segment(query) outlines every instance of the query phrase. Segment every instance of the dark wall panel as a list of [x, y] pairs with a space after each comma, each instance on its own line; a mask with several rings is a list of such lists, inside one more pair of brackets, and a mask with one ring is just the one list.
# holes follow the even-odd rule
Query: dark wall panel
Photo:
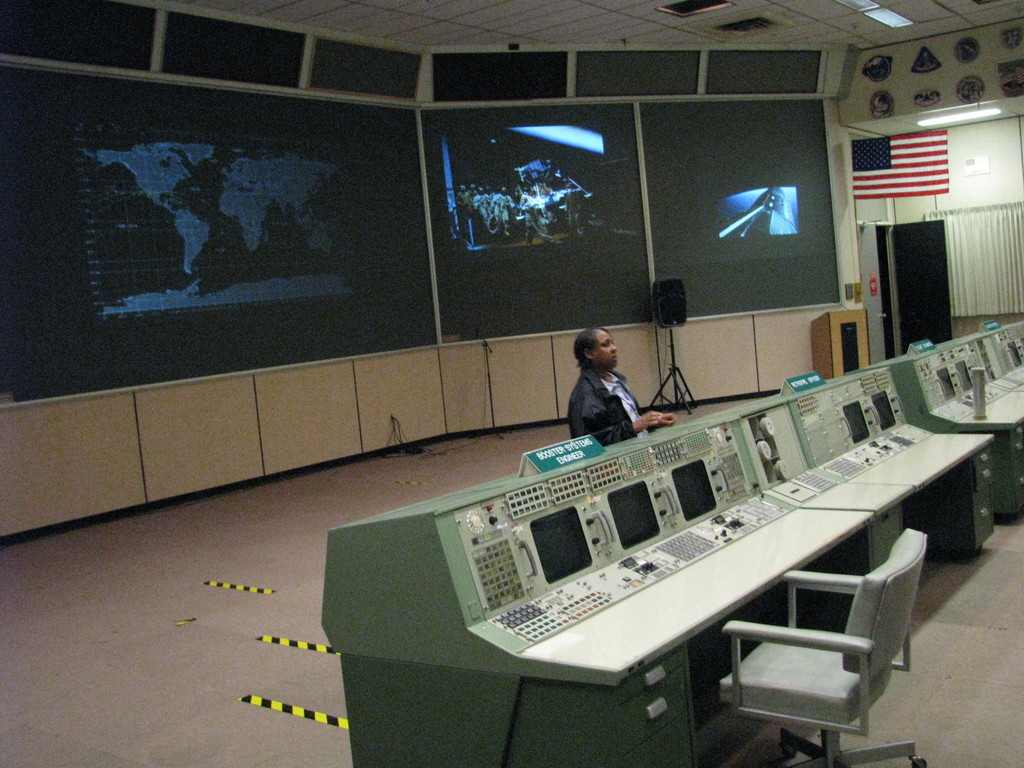
[[694, 94], [697, 90], [700, 51], [580, 51], [577, 55], [577, 96], [679, 95]]
[[291, 87], [298, 86], [305, 37], [297, 33], [171, 12], [168, 16], [163, 66], [164, 71], [173, 74]]
[[86, 76], [0, 69], [0, 138], [7, 149], [0, 163], [0, 204], [6, 215], [0, 231], [0, 390], [25, 399], [108, 389], [427, 345], [436, 340], [414, 111]]
[[411, 99], [415, 97], [420, 64], [420, 55], [320, 39], [316, 42], [310, 84], [314, 88], [329, 89], [353, 93], [374, 94]]
[[709, 52], [707, 90], [708, 94], [778, 94], [813, 93], [817, 92], [818, 72], [821, 55], [820, 51], [787, 51], [715, 50]]
[[434, 98], [438, 102], [459, 101], [503, 101], [566, 97], [568, 55], [563, 52], [507, 52], [501, 53], [433, 54]]
[[149, 70], [155, 10], [101, 0], [3, 0], [0, 4], [0, 52], [16, 55], [83, 64]]

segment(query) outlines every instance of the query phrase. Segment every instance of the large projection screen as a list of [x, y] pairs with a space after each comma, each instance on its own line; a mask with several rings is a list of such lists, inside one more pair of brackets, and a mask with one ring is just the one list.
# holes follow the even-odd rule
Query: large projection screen
[[0, 300], [0, 389], [20, 400], [124, 387], [434, 344], [436, 337], [415, 113], [409, 110], [91, 76], [1, 68], [0, 75], [3, 180], [0, 192], [5, 218], [0, 248], [3, 264]]
[[654, 263], [658, 277], [675, 276], [685, 283], [689, 317], [696, 317], [833, 303], [838, 300], [838, 274], [823, 104], [818, 100], [748, 101], [643, 103], [641, 115]]
[[650, 321], [650, 282], [643, 223], [634, 115], [631, 105], [487, 108], [427, 111], [422, 120], [442, 338], [447, 341], [550, 332], [594, 325], [613, 325]]

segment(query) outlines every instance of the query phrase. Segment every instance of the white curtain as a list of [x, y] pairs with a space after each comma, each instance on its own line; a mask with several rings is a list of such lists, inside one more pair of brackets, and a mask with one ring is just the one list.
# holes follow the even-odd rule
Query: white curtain
[[949, 268], [951, 311], [954, 316], [996, 315], [1024, 312], [1024, 201], [978, 207], [928, 212], [926, 220], [944, 220]]

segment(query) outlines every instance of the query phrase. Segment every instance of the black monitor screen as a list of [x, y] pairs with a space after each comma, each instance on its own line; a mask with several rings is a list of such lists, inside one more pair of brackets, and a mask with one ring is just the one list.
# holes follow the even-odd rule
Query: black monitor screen
[[937, 368], [935, 372], [941, 387], [944, 402], [954, 398], [955, 392], [949, 372], [946, 368]]
[[852, 402], [843, 406], [843, 412], [850, 430], [851, 438], [854, 444], [860, 443], [868, 438], [869, 433], [863, 411], [859, 402]]
[[1007, 349], [1010, 354], [1014, 367], [1020, 367], [1022, 364], [1022, 358], [1014, 342], [1010, 341], [1007, 345]]
[[608, 496], [608, 501], [614, 522], [622, 547], [627, 550], [657, 535], [660, 530], [650, 496], [645, 483], [641, 482], [612, 492]]
[[896, 421], [887, 392], [879, 392], [872, 395], [872, 402], [879, 416], [880, 428], [884, 431], [890, 429], [895, 425]]
[[556, 582], [585, 568], [591, 564], [592, 560], [576, 507], [569, 507], [533, 521], [530, 526], [531, 531], [546, 581], [550, 584]]
[[672, 475], [678, 498], [686, 520], [692, 520], [715, 509], [717, 502], [703, 461], [696, 461], [674, 469]]
[[972, 379], [968, 367], [964, 361], [955, 361], [955, 367], [963, 389], [966, 391], [971, 389], [973, 385]]

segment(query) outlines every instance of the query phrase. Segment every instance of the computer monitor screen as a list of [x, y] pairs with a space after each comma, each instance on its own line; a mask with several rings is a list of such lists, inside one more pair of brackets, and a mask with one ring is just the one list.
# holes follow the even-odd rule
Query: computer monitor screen
[[715, 509], [717, 502], [703, 461], [697, 461], [678, 467], [672, 471], [673, 480], [678, 498], [686, 520], [692, 520]]
[[1014, 367], [1020, 367], [1022, 364], [1022, 359], [1018, 349], [1013, 341], [1012, 341], [1007, 344], [1007, 349], [1013, 362]]
[[843, 413], [849, 427], [852, 441], [857, 444], [865, 440], [869, 437], [869, 433], [863, 411], [859, 402], [855, 401], [847, 404], [843, 406]]
[[872, 395], [872, 402], [878, 414], [880, 428], [884, 431], [890, 429], [895, 426], [896, 420], [887, 392], [879, 392]]
[[966, 391], [971, 390], [973, 385], [969, 369], [964, 361], [960, 360], [955, 362], [955, 367], [963, 390]]
[[954, 398], [955, 392], [948, 370], [945, 368], [936, 368], [936, 377], [940, 384], [944, 402]]
[[587, 544], [577, 509], [574, 505], [531, 522], [530, 528], [546, 581], [551, 584], [582, 570], [593, 562]]
[[630, 486], [613, 491], [608, 496], [608, 502], [614, 522], [622, 547], [628, 549], [657, 535], [660, 530], [655, 511], [646, 484], [641, 481]]

